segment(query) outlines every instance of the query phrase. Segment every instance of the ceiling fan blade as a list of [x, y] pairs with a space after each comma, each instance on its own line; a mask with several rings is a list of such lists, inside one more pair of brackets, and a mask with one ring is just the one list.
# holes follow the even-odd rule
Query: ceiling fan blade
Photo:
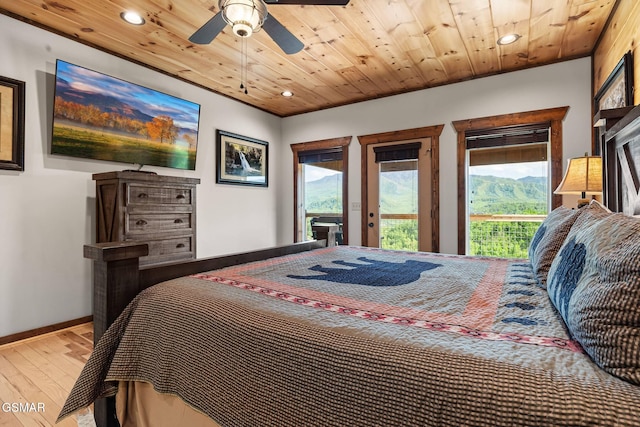
[[346, 6], [349, 2], [349, 0], [288, 0], [262, 0], [267, 4], [279, 4], [298, 5], [321, 6]]
[[207, 44], [211, 43], [216, 36], [222, 31], [227, 24], [225, 20], [223, 19], [222, 14], [218, 12], [189, 38], [192, 43], [201, 44]]
[[298, 39], [278, 21], [270, 14], [269, 14], [262, 27], [280, 48], [287, 54], [293, 54], [299, 52], [305, 45]]

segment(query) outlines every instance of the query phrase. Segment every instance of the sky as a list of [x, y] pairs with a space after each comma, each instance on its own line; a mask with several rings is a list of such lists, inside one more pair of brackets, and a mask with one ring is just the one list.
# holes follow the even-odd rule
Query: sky
[[481, 166], [474, 166], [469, 168], [469, 175], [487, 175], [505, 178], [510, 178], [517, 179], [529, 176], [536, 177], [544, 177], [548, 176], [547, 165], [547, 161], [542, 162], [531, 162], [511, 164], [504, 164]]
[[310, 165], [305, 165], [305, 173], [304, 171], [305, 182], [310, 182], [321, 179], [326, 176], [334, 175], [340, 173], [340, 172], [334, 170], [322, 168]]
[[99, 93], [111, 96], [151, 116], [167, 115], [173, 119], [176, 126], [197, 131], [200, 105], [189, 101], [185, 100], [148, 88], [122, 80], [75, 65], [58, 59], [56, 75], [65, 80], [75, 89], [88, 92]]
[[[473, 175], [493, 176], [507, 178], [517, 179], [529, 176], [536, 177], [544, 177], [548, 176], [548, 166], [546, 161], [542, 162], [531, 162], [511, 164], [504, 164], [481, 166], [475, 166], [471, 167], [469, 173]], [[338, 173], [337, 171], [305, 165], [305, 182], [311, 182], [322, 178], [326, 176]]]

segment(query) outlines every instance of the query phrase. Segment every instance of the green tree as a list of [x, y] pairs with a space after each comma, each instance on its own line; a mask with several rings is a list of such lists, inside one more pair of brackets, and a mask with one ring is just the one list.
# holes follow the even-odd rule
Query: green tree
[[390, 227], [383, 227], [382, 232], [381, 247], [387, 249], [405, 250], [414, 251], [418, 251], [418, 237], [417, 220], [403, 220]]

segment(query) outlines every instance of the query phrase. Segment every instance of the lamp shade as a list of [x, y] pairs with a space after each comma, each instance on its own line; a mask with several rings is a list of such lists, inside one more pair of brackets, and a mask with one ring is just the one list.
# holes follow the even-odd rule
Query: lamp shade
[[586, 194], [601, 194], [603, 190], [602, 175], [602, 159], [598, 156], [586, 156], [569, 159], [568, 166], [562, 181], [553, 194], [571, 194], [580, 195], [584, 198]]

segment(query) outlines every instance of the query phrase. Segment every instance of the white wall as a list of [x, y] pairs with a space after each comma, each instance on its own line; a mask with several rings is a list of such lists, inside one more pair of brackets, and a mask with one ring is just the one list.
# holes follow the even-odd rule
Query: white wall
[[[591, 101], [590, 96], [591, 60], [587, 58], [459, 83], [286, 118], [282, 120], [283, 144], [288, 144], [353, 135], [349, 153], [349, 202], [360, 201], [360, 145], [356, 136], [442, 124], [446, 125], [440, 137], [440, 251], [446, 253], [457, 253], [457, 138], [452, 121], [565, 106], [570, 107], [563, 123], [564, 159], [583, 155], [591, 146]], [[282, 213], [278, 219], [278, 242], [285, 243], [293, 240], [293, 199], [293, 162], [291, 150], [284, 150], [283, 168], [279, 171], [282, 189], [278, 193]], [[361, 244], [361, 211], [353, 211], [349, 205], [349, 243]], [[567, 205], [574, 202], [565, 199]]]
[[[0, 75], [26, 82], [25, 172], [0, 171], [0, 337], [92, 314], [91, 261], [83, 259], [82, 245], [95, 241], [95, 186], [92, 173], [131, 168], [130, 165], [50, 155], [50, 123], [56, 59], [60, 59], [202, 104], [196, 171], [144, 167], [164, 175], [196, 177], [202, 179], [197, 191], [197, 248], [199, 257], [242, 251], [276, 245], [277, 238], [277, 181], [273, 172], [280, 168], [280, 118], [182, 82], [10, 18], [0, 14]], [[269, 188], [250, 188], [215, 184], [215, 128], [269, 141], [271, 180]]]

